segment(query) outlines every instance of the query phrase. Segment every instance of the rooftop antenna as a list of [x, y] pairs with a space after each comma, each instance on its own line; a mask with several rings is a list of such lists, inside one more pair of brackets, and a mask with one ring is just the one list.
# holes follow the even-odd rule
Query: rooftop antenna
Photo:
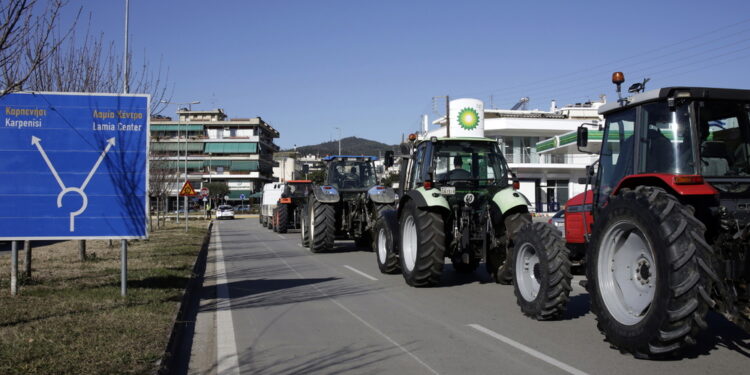
[[631, 93], [640, 93], [644, 91], [645, 91], [645, 86], [648, 81], [650, 81], [650, 78], [646, 78], [641, 82], [635, 83], [629, 87], [628, 92]]

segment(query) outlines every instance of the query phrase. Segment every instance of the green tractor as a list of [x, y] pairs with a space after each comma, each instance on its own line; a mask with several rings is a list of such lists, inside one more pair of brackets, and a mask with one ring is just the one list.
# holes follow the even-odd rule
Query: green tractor
[[[379, 214], [382, 210], [394, 207], [396, 198], [393, 189], [378, 184], [374, 162], [379, 158], [372, 156], [335, 155], [323, 158], [326, 165], [326, 177], [323, 185], [314, 185], [308, 194], [307, 203], [302, 212], [301, 239], [302, 245], [309, 248], [314, 253], [332, 250], [335, 239], [353, 239], [358, 247], [370, 248], [372, 244], [371, 231]], [[393, 158], [390, 152], [388, 157]]]
[[529, 201], [517, 190], [518, 184], [508, 167], [496, 140], [485, 138], [432, 138], [418, 141], [413, 134], [408, 143], [402, 145], [402, 151], [406, 156], [402, 157], [397, 209], [382, 212], [375, 226], [375, 246], [379, 268], [384, 273], [402, 273], [408, 285], [419, 287], [435, 286], [439, 283], [446, 257], [450, 259], [456, 272], [471, 273], [484, 260], [489, 274], [499, 283], [509, 284], [512, 279], [512, 269], [506, 260], [512, 252], [513, 240], [520, 229], [532, 221], [528, 209]]

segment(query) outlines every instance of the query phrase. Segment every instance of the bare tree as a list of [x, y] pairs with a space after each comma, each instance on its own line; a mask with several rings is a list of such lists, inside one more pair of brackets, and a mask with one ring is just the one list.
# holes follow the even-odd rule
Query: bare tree
[[[90, 18], [89, 23], [80, 42], [76, 41], [76, 30], [67, 40], [54, 41], [60, 43], [55, 53], [36, 69], [28, 79], [27, 88], [36, 91], [89, 92], [122, 92], [122, 72], [124, 68], [121, 54], [116, 50], [114, 41], [105, 41], [103, 33], [93, 37], [90, 32]], [[130, 73], [128, 77], [130, 92], [137, 93], [146, 93], [151, 95], [151, 113], [160, 113], [166, 105], [162, 101], [168, 101], [168, 71], [164, 72], [161, 59], [153, 70], [145, 57], [140, 65], [133, 69], [132, 53], [128, 53], [128, 62]]]
[[[37, 69], [46, 63], [72, 31], [76, 23], [57, 37], [59, 16], [66, 2], [61, 0], [48, 1], [42, 10], [38, 10], [37, 0], [5, 0], [0, 3], [0, 97], [8, 93], [25, 89], [25, 85]], [[75, 20], [79, 19], [77, 14]]]
[[153, 231], [153, 219], [152, 215], [154, 211], [157, 215], [156, 222], [158, 230], [162, 225], [162, 218], [167, 219], [161, 215], [163, 205], [165, 205], [169, 194], [173, 184], [174, 176], [173, 169], [170, 162], [164, 154], [158, 151], [152, 149], [150, 152], [149, 185], [149, 196], [156, 199], [156, 207], [151, 209], [149, 220], [150, 226], [150, 230]]

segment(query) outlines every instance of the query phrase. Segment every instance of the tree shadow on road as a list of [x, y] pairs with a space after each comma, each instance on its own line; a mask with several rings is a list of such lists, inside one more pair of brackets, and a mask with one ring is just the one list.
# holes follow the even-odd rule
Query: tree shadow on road
[[[374, 292], [361, 287], [335, 282], [343, 279], [332, 277], [324, 278], [309, 278], [269, 279], [263, 278], [234, 281], [224, 284], [228, 289], [230, 299], [229, 303], [223, 300], [216, 300], [209, 303], [202, 304], [201, 310], [224, 310], [228, 308], [236, 309], [266, 307], [314, 301], [353, 295], [359, 295]], [[212, 295], [214, 291], [210, 290], [204, 290], [205, 295]], [[219, 285], [214, 286], [205, 286], [204, 289], [216, 289]]]

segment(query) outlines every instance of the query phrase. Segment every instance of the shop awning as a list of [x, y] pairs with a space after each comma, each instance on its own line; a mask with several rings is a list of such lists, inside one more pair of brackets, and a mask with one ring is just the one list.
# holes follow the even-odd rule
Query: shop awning
[[241, 142], [221, 142], [223, 143], [215, 142], [206, 142], [205, 145], [204, 153], [221, 154], [225, 154], [240, 153], [242, 154], [257, 153], [257, 143]]
[[189, 124], [191, 125], [161, 125], [153, 124], [149, 127], [151, 131], [178, 131], [182, 132], [186, 131], [203, 131], [203, 125]]

